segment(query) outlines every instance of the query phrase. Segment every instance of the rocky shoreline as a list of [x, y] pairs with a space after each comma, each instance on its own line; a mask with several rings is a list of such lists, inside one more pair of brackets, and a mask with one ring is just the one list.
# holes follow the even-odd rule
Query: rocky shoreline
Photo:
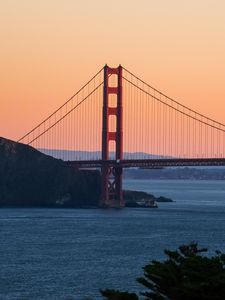
[[162, 202], [170, 203], [171, 202], [175, 202], [171, 199], [166, 197], [161, 196], [159, 197], [155, 197], [154, 195], [141, 191], [135, 191], [127, 190], [125, 191], [124, 192], [124, 197], [126, 205], [126, 207], [153, 207], [153, 208], [157, 207], [157, 203]]

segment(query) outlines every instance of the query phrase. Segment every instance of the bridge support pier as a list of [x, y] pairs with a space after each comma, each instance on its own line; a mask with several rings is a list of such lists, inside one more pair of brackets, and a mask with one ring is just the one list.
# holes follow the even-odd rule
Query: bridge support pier
[[[101, 170], [102, 182], [102, 192], [101, 199], [99, 205], [102, 207], [123, 207], [125, 204], [123, 199], [122, 184], [122, 168], [117, 165], [119, 161], [123, 159], [123, 140], [122, 117], [123, 113], [122, 108], [122, 67], [120, 66], [117, 68], [111, 68], [106, 65], [104, 68], [104, 80], [103, 103], [103, 114], [102, 141], [102, 159], [105, 163]], [[115, 142], [115, 166], [107, 166], [107, 162], [110, 158], [109, 147], [110, 140], [111, 141]], [[109, 119], [113, 114], [116, 118], [116, 131], [114, 132], [110, 130], [109, 125]], [[115, 87], [109, 86], [109, 78], [112, 74], [117, 76], [117, 86]], [[111, 95], [116, 95], [116, 107], [109, 106], [110, 100], [109, 102]]]

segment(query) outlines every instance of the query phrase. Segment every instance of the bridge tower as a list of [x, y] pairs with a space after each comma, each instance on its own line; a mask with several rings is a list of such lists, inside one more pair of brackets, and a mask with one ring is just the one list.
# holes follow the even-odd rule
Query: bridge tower
[[[103, 105], [102, 135], [102, 160], [105, 162], [101, 170], [102, 174], [102, 193], [100, 202], [100, 206], [105, 207], [123, 207], [124, 203], [122, 189], [122, 168], [118, 166], [119, 162], [123, 159], [123, 113], [122, 80], [122, 66], [115, 68], [111, 68], [105, 64], [104, 70]], [[115, 162], [112, 166], [107, 164], [107, 160], [113, 159], [109, 157], [109, 144], [111, 141], [115, 142], [115, 158]], [[109, 124], [109, 120], [110, 116], [116, 116], [116, 131], [111, 131]], [[117, 87], [110, 86], [109, 81], [109, 77], [116, 74], [117, 80]], [[116, 95], [116, 106], [114, 107], [110, 106], [110, 98]]]

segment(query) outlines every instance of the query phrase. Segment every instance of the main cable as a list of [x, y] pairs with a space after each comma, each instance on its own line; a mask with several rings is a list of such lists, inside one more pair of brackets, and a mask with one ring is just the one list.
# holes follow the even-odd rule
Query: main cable
[[[32, 144], [32, 143], [38, 139], [55, 126], [59, 123], [68, 115], [73, 111], [79, 106], [88, 98], [101, 86], [103, 85], [103, 82], [102, 82], [93, 90], [82, 100], [70, 110], [53, 124], [29, 142], [28, 145]], [[37, 129], [39, 127], [38, 125]]]
[[[159, 102], [171, 108], [177, 112], [178, 112], [201, 123], [209, 126], [213, 128], [223, 132], [225, 133], [225, 129], [222, 129], [220, 128], [205, 122], [206, 121], [203, 121], [184, 112], [177, 108], [176, 108], [169, 104], [165, 102], [159, 98], [148, 92], [141, 88], [137, 85], [129, 80], [127, 78], [123, 77], [124, 80], [128, 82], [132, 85], [140, 90], [144, 93], [145, 93]], [[218, 122], [214, 121], [212, 122], [219, 124]], [[175, 103], [179, 104], [178, 102]], [[197, 111], [196, 114], [198, 114]], [[225, 126], [225, 125], [221, 125], [224, 126]]]
[[39, 127], [42, 125], [58, 112], [60, 110], [76, 96], [84, 89], [88, 86], [90, 82], [94, 79], [101, 73], [104, 68], [105, 67], [103, 67], [84, 85], [74, 94], [63, 104], [50, 115], [26, 134], [20, 138], [20, 139], [16, 141], [19, 142], [21, 141], [28, 136]]
[[[134, 77], [156, 92], [168, 99], [182, 107], [190, 111], [191, 112], [196, 114], [208, 120], [221, 126], [225, 127], [225, 124], [219, 122], [214, 120], [213, 119], [206, 116], [184, 105], [172, 98], [163, 93], [157, 89], [150, 85], [140, 78], [125, 68], [123, 67], [124, 70], [132, 76]], [[122, 78], [126, 79], [125, 77]]]

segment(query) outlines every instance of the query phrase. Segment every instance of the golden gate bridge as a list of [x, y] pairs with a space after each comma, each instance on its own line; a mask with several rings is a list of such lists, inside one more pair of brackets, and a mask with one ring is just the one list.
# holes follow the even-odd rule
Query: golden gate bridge
[[102, 193], [99, 205], [103, 207], [123, 207], [124, 203], [122, 191], [122, 174], [123, 168], [138, 167], [155, 168], [159, 167], [198, 166], [225, 166], [225, 125], [196, 111], [169, 97], [120, 65], [116, 69], [105, 65], [76, 93], [61, 106], [34, 128], [17, 141], [33, 146], [39, 150], [52, 156], [57, 156], [64, 160], [66, 165], [75, 168], [101, 168]]

